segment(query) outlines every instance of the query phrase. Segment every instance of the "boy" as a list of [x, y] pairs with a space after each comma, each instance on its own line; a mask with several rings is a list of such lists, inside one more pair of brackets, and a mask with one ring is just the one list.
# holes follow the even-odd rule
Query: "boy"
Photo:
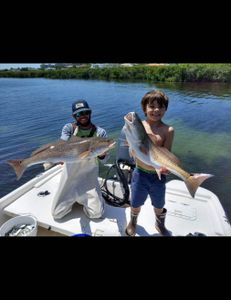
[[[164, 224], [167, 211], [164, 207], [165, 201], [165, 188], [166, 176], [168, 173], [167, 169], [161, 167], [161, 180], [159, 180], [157, 173], [153, 167], [144, 163], [135, 157], [136, 167], [132, 175], [131, 190], [131, 219], [125, 231], [127, 235], [134, 236], [136, 232], [137, 219], [142, 206], [146, 200], [148, 195], [150, 196], [156, 218], [155, 226], [159, 233], [166, 236], [170, 234], [169, 233]], [[156, 90], [152, 90], [144, 95], [141, 101], [141, 105], [147, 120], [142, 121], [142, 122], [146, 131], [155, 144], [166, 148], [171, 151], [174, 135], [174, 128], [164, 123], [162, 119], [168, 107], [168, 97], [163, 92]]]

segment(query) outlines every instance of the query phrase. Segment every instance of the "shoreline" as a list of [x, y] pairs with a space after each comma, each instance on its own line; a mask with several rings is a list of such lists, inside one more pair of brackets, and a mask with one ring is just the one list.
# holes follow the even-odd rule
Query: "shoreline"
[[143, 64], [128, 66], [117, 66], [98, 68], [100, 67], [93, 68], [90, 64], [83, 67], [60, 68], [52, 69], [33, 69], [25, 68], [9, 70], [5, 69], [0, 71], [0, 78], [36, 78], [59, 79], [87, 79], [110, 80], [108, 81], [117, 80], [125, 81], [128, 80], [132, 80], [146, 82], [173, 82], [171, 83], [180, 82], [202, 82], [225, 83], [231, 83], [231, 64]]

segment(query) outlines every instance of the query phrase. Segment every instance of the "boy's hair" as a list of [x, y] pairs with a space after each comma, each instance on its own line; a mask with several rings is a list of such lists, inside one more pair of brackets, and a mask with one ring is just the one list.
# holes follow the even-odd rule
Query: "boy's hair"
[[153, 90], [148, 92], [143, 96], [143, 97], [141, 101], [141, 105], [144, 112], [145, 114], [146, 110], [146, 106], [149, 105], [151, 105], [155, 102], [153, 101], [157, 101], [157, 102], [161, 108], [164, 106], [167, 111], [168, 105], [168, 98], [164, 93], [164, 92], [157, 90]]

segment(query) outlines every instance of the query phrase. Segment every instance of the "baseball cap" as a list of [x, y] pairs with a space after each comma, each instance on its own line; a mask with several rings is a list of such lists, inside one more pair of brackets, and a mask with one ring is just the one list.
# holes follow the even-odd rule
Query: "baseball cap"
[[82, 100], [78, 100], [74, 102], [73, 101], [72, 108], [72, 112], [74, 116], [77, 113], [84, 111], [89, 111], [91, 114], [91, 110], [87, 102], [88, 101]]

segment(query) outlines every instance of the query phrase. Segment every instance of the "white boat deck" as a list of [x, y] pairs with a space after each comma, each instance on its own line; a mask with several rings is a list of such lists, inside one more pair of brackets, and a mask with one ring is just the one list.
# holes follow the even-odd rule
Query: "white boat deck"
[[[115, 207], [105, 204], [105, 212], [102, 218], [93, 220], [86, 217], [82, 210], [82, 206], [77, 203], [73, 205], [72, 211], [60, 220], [54, 220], [51, 214], [52, 201], [59, 183], [62, 167], [59, 165], [49, 170], [38, 176], [9, 194], [0, 199], [0, 225], [9, 217], [26, 214], [32, 214], [37, 218], [39, 227], [48, 229], [47, 233], [54, 232], [69, 236], [84, 233], [93, 236], [125, 236], [124, 232], [127, 224], [130, 218], [130, 208]], [[166, 198], [166, 203], [165, 207], [167, 208], [166, 226], [171, 232], [173, 236], [184, 236], [190, 233], [198, 232], [210, 236], [220, 236], [226, 235], [231, 236], [231, 227], [227, 220], [223, 209], [216, 195], [206, 189], [199, 187], [194, 200], [190, 197], [183, 181], [177, 180], [173, 180], [167, 183]], [[154, 227], [155, 219], [153, 210], [150, 199], [147, 199], [142, 209], [138, 219], [137, 232], [137, 236], [152, 236], [159, 235]], [[118, 182], [108, 181], [111, 184], [110, 191], [114, 189], [117, 195], [121, 194], [120, 186]], [[50, 192], [45, 196], [38, 196], [39, 192]]]

